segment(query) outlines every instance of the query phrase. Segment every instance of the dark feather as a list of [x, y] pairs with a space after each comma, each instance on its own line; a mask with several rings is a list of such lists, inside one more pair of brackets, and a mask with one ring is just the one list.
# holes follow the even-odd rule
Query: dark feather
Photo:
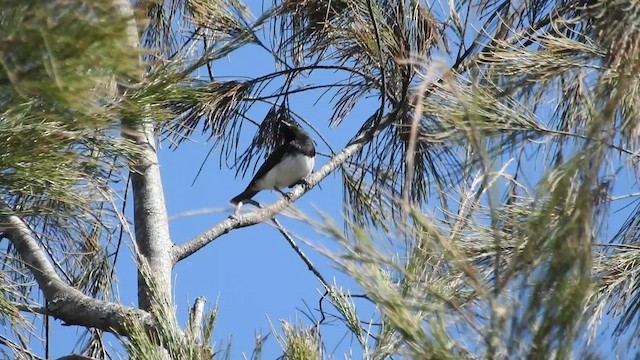
[[247, 189], [244, 190], [244, 191], [235, 197], [230, 200], [230, 204], [235, 205], [239, 204], [241, 202], [245, 202], [245, 201], [250, 199], [258, 193], [259, 191]]
[[[311, 157], [315, 157], [315, 147], [311, 138], [302, 128], [295, 124], [289, 125], [283, 123], [282, 132], [285, 140], [285, 144], [279, 146], [274, 150], [260, 167], [247, 187], [242, 193], [230, 200], [231, 204], [236, 205], [240, 202], [248, 200], [257, 194], [260, 190], [254, 190], [255, 184], [280, 162], [287, 154], [302, 154]], [[292, 188], [298, 181], [288, 186]]]

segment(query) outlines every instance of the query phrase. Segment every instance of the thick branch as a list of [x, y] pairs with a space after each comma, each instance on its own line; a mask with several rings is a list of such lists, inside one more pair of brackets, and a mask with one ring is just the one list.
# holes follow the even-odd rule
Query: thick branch
[[[137, 129], [127, 130], [127, 136], [135, 142], [141, 150], [132, 167], [131, 180], [133, 190], [135, 237], [138, 253], [146, 259], [157, 285], [157, 289], [165, 294], [156, 294], [161, 298], [171, 299], [171, 272], [173, 265], [171, 254], [171, 242], [169, 234], [168, 217], [165, 202], [152, 125], [148, 123], [142, 125]], [[151, 298], [150, 289], [143, 276], [139, 275], [138, 280], [138, 298], [140, 308], [149, 311], [153, 303]]]
[[[153, 125], [150, 120], [142, 121], [134, 121], [125, 118], [122, 134], [137, 145], [139, 150], [137, 159], [132, 161], [131, 183], [133, 191], [134, 211], [135, 239], [139, 255], [143, 256], [148, 264], [158, 286], [157, 290], [164, 293], [156, 295], [160, 298], [171, 299], [171, 278], [172, 262], [168, 220], [162, 183], [155, 142], [155, 135]], [[112, 0], [112, 6], [117, 13], [127, 20], [127, 31], [129, 47], [139, 48], [139, 41], [137, 28], [131, 3], [127, 0]], [[140, 273], [138, 279], [138, 299], [140, 308], [150, 311], [153, 303], [150, 288]]]
[[264, 208], [249, 213], [228, 218], [203, 233], [184, 243], [173, 248], [173, 259], [175, 263], [186, 258], [199, 250], [222, 235], [227, 233], [234, 229], [251, 226], [269, 219], [276, 215], [289, 206], [294, 201], [299, 198], [332, 172], [341, 165], [344, 161], [363, 147], [366, 141], [358, 141], [349, 145], [337, 154], [317, 171], [310, 175], [307, 179], [308, 185], [295, 187], [291, 192], [289, 199], [285, 197]]
[[23, 261], [31, 271], [49, 304], [48, 310], [52, 316], [63, 321], [68, 325], [78, 325], [126, 335], [126, 325], [132, 321], [138, 320], [149, 327], [154, 323], [149, 313], [141, 310], [95, 299], [87, 296], [76, 289], [63, 282], [55, 271], [51, 263], [26, 224], [5, 204], [0, 204], [0, 226], [11, 242]]

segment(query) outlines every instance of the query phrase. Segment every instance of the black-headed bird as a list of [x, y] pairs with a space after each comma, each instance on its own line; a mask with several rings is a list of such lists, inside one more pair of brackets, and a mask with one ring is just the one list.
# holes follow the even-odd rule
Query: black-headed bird
[[273, 189], [285, 195], [280, 189], [286, 187], [291, 188], [309, 175], [312, 171], [314, 166], [316, 153], [314, 144], [312, 138], [297, 124], [283, 119], [281, 128], [285, 143], [277, 147], [260, 167], [249, 184], [243, 192], [230, 200], [230, 204], [237, 205], [242, 202], [249, 200], [261, 190], [269, 190]]

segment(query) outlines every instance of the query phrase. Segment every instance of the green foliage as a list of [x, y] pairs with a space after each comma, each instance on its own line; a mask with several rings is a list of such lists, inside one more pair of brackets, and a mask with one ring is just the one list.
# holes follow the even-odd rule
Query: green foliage
[[[214, 326], [217, 314], [217, 305], [211, 310], [202, 314], [202, 318], [197, 318], [191, 313], [190, 324], [186, 327], [186, 331], [182, 331], [176, 319], [176, 311], [172, 299], [160, 298], [156, 295], [163, 293], [157, 290], [158, 285], [150, 272], [150, 267], [143, 261], [139, 265], [142, 275], [149, 286], [150, 291], [154, 294], [153, 300], [156, 311], [153, 315], [156, 320], [154, 328], [150, 329], [139, 323], [130, 323], [128, 336], [119, 338], [127, 351], [129, 358], [134, 359], [160, 359], [165, 358], [191, 360], [200, 360], [218, 358], [224, 358], [229, 351], [219, 351], [214, 353], [213, 347], [211, 346]], [[201, 322], [196, 326], [195, 321]]]
[[112, 175], [114, 157], [125, 155], [128, 149], [117, 133], [119, 109], [114, 102], [116, 81], [129, 81], [138, 70], [137, 49], [132, 49], [126, 44], [125, 21], [111, 19], [110, 7], [99, 1], [53, 1], [44, 6], [36, 2], [10, 2], [4, 6], [0, 22], [0, 31], [3, 35], [0, 51], [1, 70], [0, 75], [0, 112], [2, 119], [0, 123], [1, 180], [4, 195], [30, 197], [88, 207], [97, 199], [95, 186], [104, 186]]
[[[112, 299], [113, 260], [109, 256], [119, 237], [115, 231], [121, 220], [115, 208], [116, 188], [110, 187], [122, 180], [125, 160], [136, 153], [134, 147], [121, 138], [119, 128], [120, 112], [127, 106], [130, 111], [141, 104], [123, 103], [115, 90], [119, 84], [130, 84], [139, 72], [139, 49], [132, 48], [127, 44], [126, 19], [114, 19], [110, 4], [100, 1], [4, 1], [0, 15], [0, 160], [0, 199], [16, 210], [37, 234], [42, 245], [54, 260], [65, 280], [93, 297]], [[11, 246], [4, 246], [0, 260], [12, 293], [11, 300], [22, 305], [39, 307], [45, 305], [33, 290], [31, 269], [25, 267]], [[2, 315], [20, 337], [35, 329], [16, 317], [17, 311], [3, 307]]]
[[[283, 331], [282, 335], [275, 335], [276, 338], [284, 354], [279, 359], [286, 360], [309, 360], [322, 358], [322, 353], [320, 347], [320, 343], [319, 334], [314, 327], [308, 327], [296, 325], [282, 319], [280, 323]], [[274, 328], [272, 331], [277, 334], [277, 332]]]

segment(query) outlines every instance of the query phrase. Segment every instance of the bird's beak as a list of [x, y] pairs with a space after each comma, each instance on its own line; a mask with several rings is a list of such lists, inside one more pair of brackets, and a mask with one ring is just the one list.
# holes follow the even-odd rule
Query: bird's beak
[[287, 118], [284, 118], [280, 120], [281, 124], [282, 124], [288, 127], [294, 127], [298, 125], [293, 121]]

